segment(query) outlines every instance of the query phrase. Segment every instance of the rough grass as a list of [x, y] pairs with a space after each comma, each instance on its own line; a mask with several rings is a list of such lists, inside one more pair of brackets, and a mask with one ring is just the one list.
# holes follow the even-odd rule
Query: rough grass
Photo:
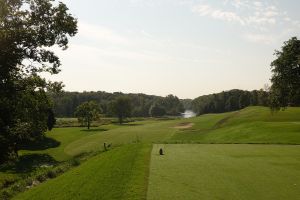
[[55, 199], [59, 200], [70, 199], [76, 200], [77, 199], [124, 199], [137, 200], [146, 199], [148, 169], [151, 149], [151, 145], [135, 144], [131, 144], [116, 148], [110, 151], [97, 155], [76, 168], [62, 175], [55, 179], [50, 180], [22, 194], [13, 199], [32, 200], [38, 200]]
[[[296, 145], [253, 145], [241, 144], [237, 145], [233, 144], [167, 144], [163, 145], [154, 145], [151, 158], [151, 161], [148, 194], [148, 200], [156, 200], [160, 199], [165, 200], [181, 199], [196, 200], [201, 199], [205, 200], [222, 199], [238, 200], [242, 199], [246, 200], [258, 199], [256, 200], [279, 199], [298, 199], [300, 195], [300, 146]], [[165, 151], [165, 156], [159, 156], [158, 151], [162, 147]]]

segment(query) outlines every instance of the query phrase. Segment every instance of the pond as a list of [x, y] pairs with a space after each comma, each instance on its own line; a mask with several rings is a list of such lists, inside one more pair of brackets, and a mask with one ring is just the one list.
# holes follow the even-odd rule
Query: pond
[[197, 116], [196, 115], [196, 113], [191, 110], [186, 110], [185, 112], [181, 114], [183, 118], [189, 118]]

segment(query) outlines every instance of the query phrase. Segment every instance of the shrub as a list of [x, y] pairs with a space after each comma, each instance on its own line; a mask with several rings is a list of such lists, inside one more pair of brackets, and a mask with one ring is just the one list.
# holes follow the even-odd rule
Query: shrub
[[47, 177], [53, 179], [51, 178], [55, 178], [57, 175], [57, 171], [55, 170], [49, 170], [47, 173]]
[[40, 182], [44, 182], [47, 178], [45, 174], [41, 174], [36, 177], [36, 179]]
[[70, 163], [72, 166], [79, 166], [80, 164], [80, 160], [77, 158], [75, 158], [71, 160]]

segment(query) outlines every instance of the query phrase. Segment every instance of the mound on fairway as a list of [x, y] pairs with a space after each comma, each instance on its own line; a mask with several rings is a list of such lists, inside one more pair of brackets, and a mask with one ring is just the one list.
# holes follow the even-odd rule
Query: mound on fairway
[[300, 108], [288, 108], [287, 110], [274, 113], [271, 113], [270, 109], [266, 107], [249, 107], [242, 110], [234, 112], [219, 114], [209, 114], [187, 120], [195, 125], [190, 129], [184, 129], [175, 133], [169, 141], [185, 143], [195, 142], [202, 143], [256, 143], [279, 144], [300, 144]]
[[146, 198], [147, 180], [150, 155], [151, 149], [151, 145], [133, 144], [122, 146], [96, 156], [87, 161], [80, 166], [54, 179], [48, 181], [19, 195], [14, 199], [31, 200], [46, 200], [50, 199], [61, 200], [68, 200], [85, 199], [89, 200], [94, 199], [123, 199], [138, 200]]
[[[154, 145], [152, 152], [147, 200], [171, 200], [178, 199], [183, 200], [204, 199], [211, 200], [215, 199], [234, 200], [248, 200], [299, 199], [300, 193], [300, 146], [294, 145], [251, 145], [243, 144], [239, 145], [231, 144], [170, 144], [166, 145]], [[158, 152], [161, 147], [165, 150], [165, 155], [159, 157]]]

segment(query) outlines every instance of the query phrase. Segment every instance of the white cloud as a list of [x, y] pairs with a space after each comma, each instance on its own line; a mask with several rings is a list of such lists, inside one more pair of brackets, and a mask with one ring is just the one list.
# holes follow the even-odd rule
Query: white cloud
[[[287, 13], [279, 9], [274, 2], [270, 1], [266, 1], [232, 0], [223, 0], [223, 3], [218, 6], [215, 3], [213, 7], [212, 4], [205, 3], [191, 5], [191, 10], [196, 13], [197, 13], [202, 17], [209, 17], [213, 19], [228, 22], [233, 22], [244, 27], [245, 28], [241, 29], [244, 33], [242, 33], [242, 37], [247, 40], [253, 42], [257, 42], [266, 44], [270, 44], [282, 39], [278, 36], [284, 37], [288, 37], [287, 36], [287, 32], [283, 30], [289, 29], [292, 30], [288, 34], [295, 33], [299, 32], [300, 23], [296, 20], [292, 19]], [[274, 35], [273, 37], [269, 35]]]
[[256, 1], [252, 3], [257, 7], [262, 7], [263, 6], [262, 2]]
[[232, 22], [237, 22], [243, 25], [245, 24], [242, 18], [235, 13], [233, 12], [228, 11], [224, 11], [220, 9], [217, 9], [213, 8], [209, 5], [197, 5], [192, 8], [192, 11], [197, 13], [201, 16], [209, 16], [216, 19]]
[[[236, 11], [229, 11], [222, 9], [218, 8], [214, 8], [209, 5], [205, 4], [201, 4], [195, 5], [192, 7], [192, 11], [197, 13], [201, 16], [206, 16], [211, 17], [215, 19], [231, 22], [237, 22], [242, 25], [272, 25], [276, 24], [277, 21], [275, 17], [279, 16], [280, 15], [277, 10], [277, 8], [273, 6], [267, 7], [264, 8], [262, 3], [260, 2], [254, 2], [253, 5], [255, 6], [251, 6], [247, 1], [243, 2], [238, 0], [234, 0], [232, 3], [235, 8], [236, 6]], [[245, 7], [247, 8], [247, 12], [243, 13], [239, 13], [238, 11], [240, 7]]]

